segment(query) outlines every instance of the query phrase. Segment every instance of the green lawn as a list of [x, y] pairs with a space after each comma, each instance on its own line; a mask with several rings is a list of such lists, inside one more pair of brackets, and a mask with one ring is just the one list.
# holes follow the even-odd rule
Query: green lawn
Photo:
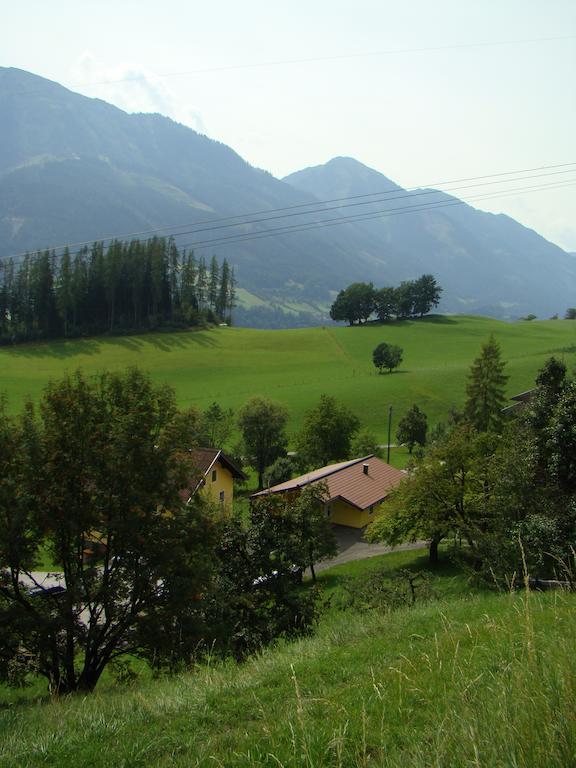
[[[380, 326], [319, 328], [272, 331], [232, 328], [216, 328], [208, 330], [32, 344], [0, 349], [0, 391], [7, 391], [11, 410], [18, 410], [27, 395], [37, 400], [47, 381], [79, 367], [89, 373], [137, 365], [149, 371], [155, 382], [167, 382], [175, 388], [180, 405], [206, 408], [212, 401], [237, 409], [250, 395], [261, 394], [283, 402], [291, 412], [290, 432], [300, 429], [305, 411], [316, 403], [321, 393], [331, 394], [357, 412], [363, 424], [375, 431], [381, 443], [386, 441], [388, 406], [393, 405], [393, 437], [400, 416], [414, 402], [428, 414], [431, 424], [445, 417], [450, 407], [463, 404], [467, 372], [483, 341], [493, 332], [501, 343], [509, 377], [509, 395], [532, 387], [536, 371], [552, 353], [564, 358], [570, 368], [576, 360], [576, 323], [567, 321], [544, 321], [508, 323], [485, 318], [463, 317], [434, 317]], [[404, 348], [404, 361], [399, 371], [378, 376], [371, 362], [372, 350], [381, 340], [397, 344]]]

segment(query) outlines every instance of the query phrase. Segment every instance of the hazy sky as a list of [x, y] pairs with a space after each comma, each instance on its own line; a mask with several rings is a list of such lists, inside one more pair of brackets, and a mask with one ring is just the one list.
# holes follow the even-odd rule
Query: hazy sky
[[[3, 9], [0, 37], [0, 65], [18, 67], [57, 81], [83, 94], [99, 97], [129, 111], [159, 111], [233, 147], [252, 164], [280, 176], [338, 155], [352, 156], [406, 186], [576, 161], [576, 0], [366, 0], [214, 1], [210, 2], [129, 0], [22, 0]], [[576, 185], [476, 203], [486, 210], [506, 212], [565, 248], [576, 251]], [[575, 171], [533, 183], [576, 181]]]

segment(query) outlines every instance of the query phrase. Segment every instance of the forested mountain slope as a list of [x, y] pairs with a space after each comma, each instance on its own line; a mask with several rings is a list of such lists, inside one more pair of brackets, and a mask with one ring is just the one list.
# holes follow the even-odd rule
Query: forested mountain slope
[[[56, 245], [161, 229], [164, 235], [179, 231], [177, 245], [193, 247], [198, 256], [225, 258], [234, 266], [239, 285], [264, 300], [264, 308], [238, 313], [244, 322], [287, 324], [298, 321], [294, 315], [278, 315], [278, 307], [293, 313], [303, 309], [322, 317], [337, 291], [353, 280], [372, 280], [378, 286], [393, 284], [432, 272], [444, 288], [442, 310], [482, 312], [502, 317], [517, 317], [530, 311], [545, 317], [573, 305], [576, 292], [576, 262], [573, 257], [508, 217], [483, 213], [465, 205], [345, 223], [238, 241], [238, 235], [252, 237], [269, 230], [410, 205], [401, 188], [385, 202], [339, 209], [337, 204], [311, 206], [307, 215], [292, 207], [324, 200], [398, 189], [392, 181], [350, 158], [336, 158], [323, 166], [307, 169], [280, 180], [248, 164], [233, 150], [161, 115], [128, 114], [102, 101], [78, 95], [53, 82], [20, 70], [0, 67], [0, 257]], [[238, 227], [213, 220], [264, 211]], [[435, 193], [413, 201], [446, 199]], [[290, 217], [262, 221], [279, 213]], [[265, 307], [276, 306], [274, 319]], [[220, 244], [205, 243], [219, 238]], [[226, 224], [226, 229], [209, 229]]]

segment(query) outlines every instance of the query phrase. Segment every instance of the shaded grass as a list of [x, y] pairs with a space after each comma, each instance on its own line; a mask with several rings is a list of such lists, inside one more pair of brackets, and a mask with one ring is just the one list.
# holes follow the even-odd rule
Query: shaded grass
[[338, 597], [351, 579], [363, 579], [376, 572], [382, 575], [383, 581], [393, 581], [404, 571], [414, 574], [425, 572], [430, 576], [432, 589], [439, 598], [458, 597], [477, 593], [475, 588], [470, 583], [465, 573], [449, 556], [447, 547], [440, 547], [440, 560], [435, 564], [430, 564], [427, 550], [404, 550], [348, 562], [319, 572], [316, 579], [325, 598]]

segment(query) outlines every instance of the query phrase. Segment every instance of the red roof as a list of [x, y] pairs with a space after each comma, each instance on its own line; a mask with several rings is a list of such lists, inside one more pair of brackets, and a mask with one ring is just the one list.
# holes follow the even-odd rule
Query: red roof
[[332, 464], [256, 493], [252, 498], [270, 494], [283, 493], [296, 490], [310, 484], [324, 482], [328, 489], [327, 502], [340, 498], [359, 509], [363, 510], [384, 500], [391, 490], [397, 486], [406, 475], [404, 471], [396, 469], [373, 455], [369, 455], [358, 459]]

